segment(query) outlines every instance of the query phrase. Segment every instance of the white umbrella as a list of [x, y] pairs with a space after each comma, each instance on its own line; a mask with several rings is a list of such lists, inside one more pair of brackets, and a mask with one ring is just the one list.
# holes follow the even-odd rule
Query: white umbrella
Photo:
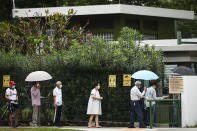
[[31, 82], [42, 81], [48, 80], [52, 79], [52, 76], [48, 73], [44, 71], [36, 71], [31, 73], [26, 77], [25, 81]]

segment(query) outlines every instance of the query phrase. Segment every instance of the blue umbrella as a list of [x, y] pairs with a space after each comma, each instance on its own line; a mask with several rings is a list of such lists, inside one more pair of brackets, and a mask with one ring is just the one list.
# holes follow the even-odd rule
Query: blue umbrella
[[131, 76], [131, 77], [135, 79], [148, 80], [157, 80], [159, 77], [153, 72], [146, 70], [141, 70], [136, 72]]

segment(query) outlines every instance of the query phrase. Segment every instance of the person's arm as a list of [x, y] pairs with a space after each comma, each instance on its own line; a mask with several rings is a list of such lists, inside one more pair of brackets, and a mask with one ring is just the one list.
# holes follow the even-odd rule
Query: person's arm
[[18, 95], [16, 95], [16, 101], [18, 101]]
[[5, 96], [6, 100], [10, 101], [9, 96], [8, 98], [9, 92], [6, 90]]
[[152, 92], [153, 99], [156, 100], [161, 100], [165, 98], [162, 97], [157, 97], [156, 95], [156, 91], [154, 89]]
[[144, 94], [145, 96], [145, 88], [144, 91], [142, 93], [138, 90], [140, 89], [138, 89], [135, 91], [137, 95], [141, 98], [145, 98]]
[[53, 104], [56, 110], [57, 107], [56, 104], [56, 96], [53, 96]]
[[8, 95], [5, 95], [5, 97], [9, 102], [10, 98], [9, 100]]
[[142, 96], [146, 96], [145, 95], [147, 88], [145, 86], [144, 89], [142, 93]]
[[91, 94], [91, 97], [98, 100], [102, 100], [104, 98], [102, 97], [97, 97], [93, 94]]
[[93, 91], [92, 89], [91, 96], [93, 99], [102, 100], [104, 98], [100, 97], [96, 97], [96, 93], [94, 89]]

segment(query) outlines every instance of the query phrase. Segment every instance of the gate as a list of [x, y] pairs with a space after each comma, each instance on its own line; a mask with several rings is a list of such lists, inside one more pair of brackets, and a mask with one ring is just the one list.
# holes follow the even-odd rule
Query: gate
[[[153, 125], [156, 124], [168, 124], [170, 128], [171, 127], [181, 127], [181, 100], [179, 99], [165, 99], [163, 100], [148, 100], [150, 103], [150, 129], [152, 129]], [[152, 102], [156, 102], [155, 107], [152, 104]], [[153, 119], [151, 113], [155, 113], [154, 117]], [[152, 112], [153, 110], [151, 109], [155, 108], [155, 111], [156, 112]]]

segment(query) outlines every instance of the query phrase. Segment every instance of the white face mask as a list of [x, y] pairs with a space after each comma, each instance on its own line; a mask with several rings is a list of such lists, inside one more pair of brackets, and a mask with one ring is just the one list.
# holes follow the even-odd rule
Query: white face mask
[[64, 86], [60, 85], [60, 89]]
[[97, 89], [100, 89], [100, 85], [96, 86], [99, 88]]

